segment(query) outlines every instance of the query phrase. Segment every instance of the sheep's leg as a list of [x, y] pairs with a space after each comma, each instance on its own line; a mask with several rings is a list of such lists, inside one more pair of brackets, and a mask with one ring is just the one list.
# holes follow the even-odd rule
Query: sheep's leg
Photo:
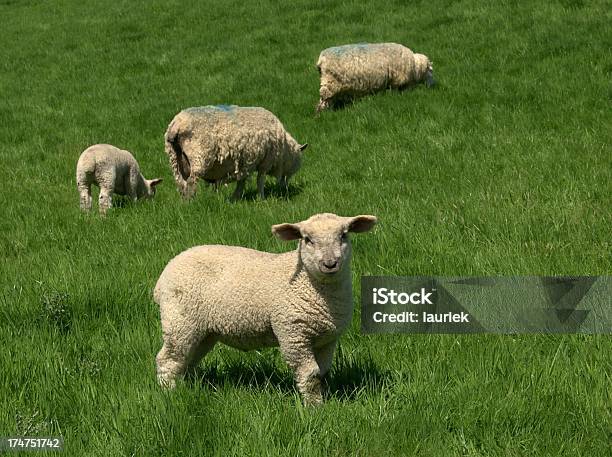
[[99, 197], [99, 210], [101, 214], [105, 215], [108, 209], [112, 208], [112, 190], [105, 187], [101, 187]]
[[201, 342], [195, 346], [192, 350], [191, 356], [189, 358], [189, 362], [187, 367], [187, 371], [191, 371], [195, 369], [199, 362], [206, 354], [212, 350], [217, 341], [213, 336], [208, 336], [203, 338]]
[[312, 348], [304, 345], [295, 345], [294, 343], [284, 344], [281, 341], [280, 348], [283, 356], [289, 367], [293, 370], [298, 390], [302, 396], [306, 405], [317, 405], [323, 402], [321, 387], [321, 372]]
[[334, 93], [329, 88], [330, 82], [324, 77], [322, 76], [320, 86], [320, 99], [318, 104], [316, 108], [316, 113], [317, 115], [322, 111], [330, 107], [330, 101]]
[[179, 189], [182, 196], [186, 201], [194, 197], [197, 189], [197, 174], [192, 173], [183, 184]]
[[317, 363], [319, 367], [320, 373], [322, 379], [329, 371], [331, 367], [335, 350], [336, 349], [337, 341], [335, 340], [330, 343], [314, 350]]
[[157, 378], [160, 385], [166, 388], [173, 389], [176, 385], [176, 380], [184, 374], [188, 366], [188, 362], [185, 356], [181, 353], [170, 349], [170, 348], [165, 342], [156, 357], [157, 373]]
[[330, 103], [329, 100], [325, 100], [321, 98], [318, 103], [316, 107], [316, 114], [318, 114], [322, 111], [327, 109], [330, 107]]
[[258, 194], [260, 199], [264, 199], [265, 195], [264, 194], [264, 189], [265, 183], [266, 173], [262, 172], [258, 172], [257, 178], [257, 182]]
[[238, 181], [237, 180], [236, 188], [231, 198], [233, 201], [238, 200], [242, 197], [246, 181], [246, 177]]
[[80, 197], [80, 209], [84, 211], [90, 211], [92, 206], [91, 185], [84, 185], [79, 187]]
[[125, 187], [126, 191], [132, 201], [136, 202], [138, 198], [137, 192], [138, 184], [138, 178], [140, 173], [135, 171], [134, 169], [131, 169], [129, 174], [126, 178]]
[[168, 343], [167, 338], [156, 358], [158, 381], [162, 387], [174, 388], [176, 384], [176, 380], [181, 377], [189, 370], [195, 368], [200, 360], [213, 348], [216, 342], [215, 338], [211, 336], [207, 336], [200, 338], [195, 336], [189, 337], [184, 337], [179, 340], [180, 348], [175, 344]]
[[288, 193], [288, 180], [287, 176], [282, 176], [278, 179], [278, 183], [282, 191], [286, 193], [287, 191]]

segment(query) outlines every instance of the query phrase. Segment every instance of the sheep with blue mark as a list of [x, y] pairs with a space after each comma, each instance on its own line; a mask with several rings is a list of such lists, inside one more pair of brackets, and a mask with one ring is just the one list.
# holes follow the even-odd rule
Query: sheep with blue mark
[[247, 178], [253, 173], [257, 171], [257, 186], [259, 197], [263, 198], [266, 175], [274, 176], [282, 188], [286, 190], [288, 186], [288, 180], [300, 169], [302, 154], [307, 144], [301, 145], [289, 134], [276, 116], [266, 109], [259, 107], [243, 107], [232, 105], [217, 105], [188, 108], [178, 113], [170, 123], [165, 135], [165, 148], [178, 189], [184, 198], [191, 198], [196, 193], [197, 179], [202, 179], [217, 186], [221, 183], [238, 181], [232, 198], [237, 199], [242, 196]]
[[434, 84], [432, 64], [426, 55], [414, 53], [404, 45], [393, 43], [360, 43], [327, 48], [321, 52], [317, 64], [320, 75], [320, 99], [316, 109], [317, 113], [336, 104], [356, 97], [390, 88], [395, 89], [402, 89], [424, 82], [428, 87]]

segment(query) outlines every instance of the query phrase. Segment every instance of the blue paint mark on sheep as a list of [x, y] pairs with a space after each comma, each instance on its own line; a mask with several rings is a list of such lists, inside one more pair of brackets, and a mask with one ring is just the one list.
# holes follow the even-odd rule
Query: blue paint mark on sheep
[[193, 107], [185, 109], [186, 112], [194, 114], [209, 114], [221, 111], [228, 113], [234, 112], [237, 106], [231, 105], [207, 105], [209, 106]]
[[216, 108], [223, 111], [228, 112], [234, 111], [235, 107], [234, 105], [227, 105], [223, 104], [221, 105], [216, 105]]
[[339, 56], [352, 52], [368, 52], [374, 50], [375, 45], [368, 43], [358, 43], [356, 44], [352, 44], [344, 45], [333, 47], [328, 48], [323, 51], [323, 53], [328, 53], [333, 54]]

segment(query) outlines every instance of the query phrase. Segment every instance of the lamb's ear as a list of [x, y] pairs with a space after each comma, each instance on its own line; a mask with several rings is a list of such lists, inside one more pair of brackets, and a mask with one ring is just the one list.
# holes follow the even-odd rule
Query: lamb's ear
[[284, 241], [288, 241], [292, 240], [301, 239], [302, 235], [299, 227], [297, 224], [283, 223], [284, 224], [272, 225], [272, 233], [280, 239]]
[[153, 187], [154, 187], [162, 182], [164, 180], [161, 178], [157, 178], [149, 181], [150, 186]]
[[307, 143], [300, 145], [299, 148], [300, 151], [302, 152], [310, 145]]
[[374, 226], [377, 222], [377, 218], [375, 216], [367, 215], [359, 215], [349, 219], [348, 227], [348, 231], [356, 233], [360, 233], [370, 231]]

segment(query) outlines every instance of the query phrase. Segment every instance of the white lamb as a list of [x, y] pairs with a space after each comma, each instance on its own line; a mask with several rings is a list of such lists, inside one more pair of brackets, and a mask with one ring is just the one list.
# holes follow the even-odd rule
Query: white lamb
[[237, 181], [233, 199], [241, 198], [247, 178], [252, 172], [257, 172], [257, 184], [259, 197], [264, 198], [265, 175], [275, 176], [282, 187], [287, 188], [289, 178], [297, 172], [301, 164], [301, 155], [307, 144], [301, 145], [287, 132], [277, 117], [267, 110], [259, 107], [241, 107], [233, 105], [220, 105], [188, 108], [177, 114], [170, 123], [165, 136], [165, 149], [180, 193], [187, 199], [195, 195], [197, 178], [201, 178], [216, 185], [223, 182]]
[[280, 345], [281, 354], [294, 373], [298, 389], [308, 404], [322, 403], [320, 379], [329, 371], [338, 339], [351, 322], [353, 309], [350, 263], [351, 247], [348, 232], [368, 232], [376, 222], [375, 216], [342, 217], [328, 213], [314, 215], [305, 221], [293, 224], [288, 223], [272, 226], [272, 232], [282, 240], [300, 240], [297, 250], [280, 254], [262, 252], [242, 247], [212, 245], [195, 247], [183, 252], [170, 261], [159, 278], [154, 291], [154, 298], [160, 309], [164, 345], [156, 357], [158, 380], [163, 386], [174, 387], [175, 380], [196, 364], [218, 341], [243, 350]]
[[394, 43], [363, 43], [339, 46], [326, 49], [321, 52], [317, 64], [320, 75], [320, 100], [317, 106], [317, 113], [329, 107], [337, 102], [343, 102], [351, 98], [382, 90], [388, 88], [399, 89], [408, 87], [424, 81], [428, 87], [434, 84], [432, 65], [426, 55], [413, 53], [410, 49], [402, 45]]
[[134, 200], [142, 198], [152, 198], [155, 194], [155, 188], [163, 179], [146, 180], [143, 176], [136, 160], [131, 153], [108, 144], [98, 144], [89, 147], [81, 154], [77, 164], [76, 177], [77, 185], [80, 195], [80, 208], [85, 211], [90, 210], [92, 205], [91, 190], [91, 185], [96, 184], [100, 187], [99, 202], [99, 210], [102, 215], [112, 206], [112, 194], [127, 195]]

